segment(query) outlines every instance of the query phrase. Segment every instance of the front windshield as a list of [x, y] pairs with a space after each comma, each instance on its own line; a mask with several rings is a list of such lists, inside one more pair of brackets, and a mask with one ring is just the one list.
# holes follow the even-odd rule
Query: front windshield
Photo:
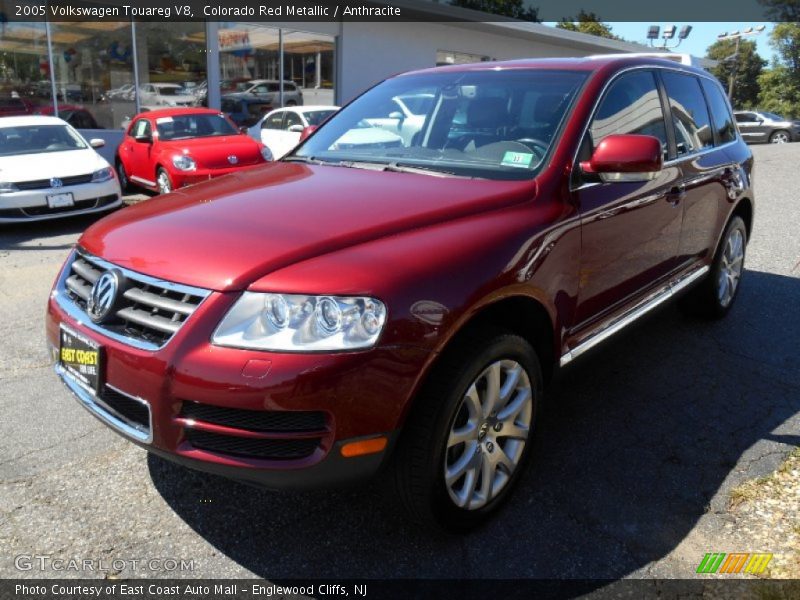
[[177, 95], [181, 92], [181, 88], [177, 87], [159, 87], [155, 89], [159, 95], [164, 96], [173, 96]]
[[781, 116], [774, 113], [768, 112], [761, 113], [769, 118], [769, 119], [777, 121], [785, 121], [784, 117]]
[[213, 114], [190, 114], [168, 117], [161, 117], [156, 119], [156, 128], [161, 141], [179, 140], [202, 137], [237, 135], [238, 131], [230, 122], [221, 115]]
[[[584, 71], [514, 70], [448, 71], [397, 77], [375, 87], [336, 114], [287, 160], [312, 159], [336, 164], [347, 163], [374, 163], [388, 167], [411, 167], [453, 175], [499, 179], [527, 179], [541, 167], [563, 118], [587, 75]], [[401, 104], [410, 110], [404, 113]]]
[[49, 153], [84, 149], [88, 147], [78, 133], [66, 126], [65, 125], [47, 125], [4, 127], [0, 128], [0, 156], [8, 156], [38, 153]]

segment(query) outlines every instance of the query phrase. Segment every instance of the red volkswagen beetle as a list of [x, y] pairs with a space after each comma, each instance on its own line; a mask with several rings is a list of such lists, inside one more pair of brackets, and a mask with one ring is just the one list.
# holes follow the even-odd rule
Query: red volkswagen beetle
[[212, 109], [198, 108], [180, 108], [151, 111], [137, 115], [132, 120], [118, 149], [115, 163], [123, 190], [134, 185], [162, 193], [168, 193], [175, 189], [272, 160], [272, 156], [268, 148], [239, 131], [226, 116]]

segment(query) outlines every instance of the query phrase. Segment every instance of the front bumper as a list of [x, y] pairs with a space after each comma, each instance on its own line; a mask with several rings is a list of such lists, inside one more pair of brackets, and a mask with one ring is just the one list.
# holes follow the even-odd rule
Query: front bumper
[[[146, 449], [185, 466], [272, 488], [302, 489], [350, 483], [373, 475], [388, 458], [408, 402], [430, 353], [416, 348], [376, 348], [367, 352], [318, 354], [281, 354], [218, 347], [209, 343], [212, 331], [239, 294], [211, 293], [166, 345], [158, 349], [139, 349], [104, 334], [87, 319], [82, 319], [61, 287], [62, 274], [48, 303], [46, 333], [56, 361], [56, 372], [84, 407], [102, 422]], [[91, 392], [59, 367], [57, 350], [62, 325], [100, 344], [104, 352], [104, 387], [110, 394]], [[274, 415], [322, 414], [324, 423], [312, 431], [254, 430], [237, 418], [256, 413]], [[390, 439], [386, 449], [379, 453], [344, 459], [339, 449], [348, 442], [380, 435]], [[222, 422], [186, 414], [189, 407], [232, 412], [235, 419]], [[273, 456], [243, 452], [239, 446], [256, 447], [260, 444], [285, 454]], [[131, 420], [125, 403], [132, 404], [143, 417]], [[301, 455], [292, 454], [293, 443], [309, 450]], [[218, 445], [209, 448], [207, 438]]]
[[[0, 223], [7, 223], [36, 221], [104, 211], [118, 207], [122, 204], [120, 187], [115, 177], [108, 181], [100, 183], [90, 183], [59, 188], [41, 189], [0, 194]], [[74, 206], [52, 209], [48, 207], [47, 197], [51, 195], [69, 193], [73, 196]]]
[[235, 166], [227, 168], [214, 168], [216, 169], [207, 168], [197, 169], [193, 171], [183, 171], [173, 170], [170, 174], [174, 187], [179, 188], [209, 180], [218, 177], [232, 173], [253, 168], [267, 164], [266, 162], [262, 162], [250, 165]]

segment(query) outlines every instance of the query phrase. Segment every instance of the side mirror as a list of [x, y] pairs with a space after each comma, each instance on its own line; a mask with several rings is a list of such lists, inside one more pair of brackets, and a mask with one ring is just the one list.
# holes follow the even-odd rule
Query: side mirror
[[388, 118], [403, 121], [405, 117], [403, 113], [399, 111], [392, 111], [388, 116]]
[[294, 124], [296, 125], [291, 125], [288, 129], [289, 132], [297, 133], [301, 133], [301, 135], [305, 128], [302, 125], [298, 124]]
[[619, 182], [646, 181], [654, 179], [663, 167], [663, 151], [661, 143], [658, 139], [652, 136], [629, 134], [614, 134], [604, 138], [596, 148], [590, 160], [581, 162], [580, 166], [583, 172], [597, 174], [605, 182]]
[[141, 134], [143, 135], [134, 136], [134, 140], [137, 142], [142, 143], [152, 143], [152, 135], [148, 134]]
[[248, 134], [248, 127], [244, 126], [240, 126], [238, 129], [241, 134]]
[[317, 128], [317, 126], [313, 125], [311, 125], [304, 128], [301, 133], [300, 139], [299, 141], [301, 142], [307, 139]]
[[94, 138], [89, 141], [89, 144], [91, 147], [96, 149], [104, 147], [106, 143], [104, 139], [96, 138]]

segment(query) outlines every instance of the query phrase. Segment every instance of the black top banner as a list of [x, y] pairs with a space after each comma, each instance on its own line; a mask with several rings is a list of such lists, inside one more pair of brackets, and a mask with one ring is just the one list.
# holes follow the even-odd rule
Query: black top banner
[[548, 22], [574, 19], [583, 10], [604, 21], [664, 22], [735, 21], [771, 22], [786, 21], [800, 21], [800, 0], [671, 0], [667, 2], [643, 2], [639, 0], [525, 0], [521, 3], [474, 0], [459, 0], [333, 1], [204, 0], [32, 0], [0, 0], [0, 23], [40, 21], [67, 22], [96, 21], [155, 21], [344, 22], [423, 22], [487, 22], [513, 20]]

